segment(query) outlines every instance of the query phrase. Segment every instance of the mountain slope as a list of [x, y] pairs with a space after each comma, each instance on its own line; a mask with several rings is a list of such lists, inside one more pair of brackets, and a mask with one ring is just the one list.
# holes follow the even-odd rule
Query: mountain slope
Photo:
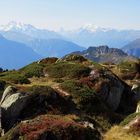
[[119, 49], [115, 48], [110, 48], [107, 46], [101, 46], [97, 47], [89, 47], [88, 49], [81, 52], [73, 52], [73, 54], [78, 54], [82, 55], [87, 58], [96, 62], [100, 62], [101, 63], [105, 62], [118, 63], [125, 60], [135, 60], [133, 61], [138, 60], [134, 57], [130, 56], [129, 57], [126, 53]]
[[135, 57], [140, 57], [140, 38], [138, 39], [137, 39], [124, 46], [122, 49], [127, 53], [130, 55], [137, 56]]
[[60, 57], [58, 58], [65, 56], [67, 54], [71, 53], [75, 51], [80, 51], [84, 50], [84, 48], [72, 42], [59, 39], [55, 39], [41, 40], [36, 40], [38, 39], [31, 41], [29, 45], [29, 46], [39, 54], [44, 57]]
[[0, 37], [0, 67], [4, 68], [5, 69], [17, 69], [26, 65], [32, 62], [41, 58], [41, 56], [36, 53], [30, 48], [23, 44], [8, 40], [1, 36]]
[[26, 44], [28, 47], [29, 42], [34, 40], [34, 38], [23, 33], [14, 31], [0, 31], [0, 34], [7, 39], [10, 40], [21, 43]]
[[53, 56], [60, 57], [61, 57], [69, 53], [76, 51], [80, 51], [84, 49], [84, 48], [72, 42], [60, 39], [52, 38], [54, 39], [37, 39], [27, 35], [23, 33], [12, 31], [2, 32], [1, 30], [2, 35], [6, 38], [10, 40], [16, 41], [17, 42], [26, 44], [27, 46], [31, 48], [36, 52], [42, 56], [47, 57]]

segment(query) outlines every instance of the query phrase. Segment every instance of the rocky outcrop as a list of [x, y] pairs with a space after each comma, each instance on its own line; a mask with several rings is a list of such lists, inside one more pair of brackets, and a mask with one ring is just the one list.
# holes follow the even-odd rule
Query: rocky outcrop
[[96, 86], [99, 86], [98, 84], [100, 84], [100, 86], [99, 88], [101, 89], [98, 89], [99, 91], [98, 95], [101, 96], [104, 101], [107, 102], [107, 103], [112, 110], [116, 111], [118, 108], [120, 104], [122, 96], [123, 95], [125, 86], [123, 84], [119, 79], [110, 72], [106, 72], [105, 74], [104, 72], [104, 80], [100, 82], [102, 83], [97, 83]]
[[138, 60], [135, 57], [129, 56], [123, 51], [120, 49], [114, 48], [110, 48], [107, 46], [100, 46], [98, 47], [90, 47], [86, 50], [79, 52], [81, 51], [71, 53], [74, 54], [76, 54], [81, 55], [93, 61], [103, 63], [105, 62], [118, 63], [125, 60]]
[[23, 108], [25, 107], [28, 97], [21, 93], [16, 93], [16, 88], [15, 88], [11, 86], [10, 86], [8, 87], [7, 87], [3, 94], [1, 101], [1, 115], [2, 127], [5, 128], [9, 129], [17, 120]]
[[[111, 110], [116, 111], [121, 109], [121, 112], [127, 112], [126, 110], [132, 111], [131, 109], [132, 109], [131, 107], [134, 106], [133, 98], [134, 94], [131, 90], [131, 88], [115, 75], [112, 72], [105, 68], [100, 66], [95, 66], [97, 67], [93, 67], [89, 77], [88, 77], [81, 79], [81, 81], [83, 84], [87, 84], [90, 87], [96, 90], [96, 92], [97, 96], [107, 103]], [[128, 109], [129, 107], [131, 108], [130, 110]], [[133, 108], [133, 110], [134, 112], [135, 108]]]
[[54, 63], [59, 59], [55, 57], [48, 58], [50, 57], [43, 59], [39, 61], [38, 62], [39, 65], [40, 63], [43, 64], [50, 64]]
[[121, 97], [123, 93], [124, 86], [122, 85], [120, 84], [122, 83], [117, 83], [120, 85], [112, 87], [111, 86], [109, 93], [108, 92], [108, 97], [106, 101], [107, 101], [108, 105], [115, 111], [118, 107], [120, 103]]
[[54, 90], [50, 87], [44, 86], [34, 86], [30, 88], [25, 92], [17, 92], [17, 89], [14, 87], [10, 86], [5, 89], [1, 102], [1, 125], [3, 130], [7, 131], [16, 123], [26, 119], [31, 119], [29, 118], [35, 117], [41, 114], [46, 114], [47, 112], [56, 113], [63, 113], [70, 112], [73, 110], [74, 104], [70, 100], [66, 99], [61, 96]]
[[70, 62], [68, 61], [73, 62], [77, 62], [82, 63], [89, 60], [86, 59], [86, 58], [80, 55], [70, 54], [71, 55], [67, 55], [61, 59], [57, 60], [60, 61], [65, 61]]
[[10, 86], [6, 88], [2, 96], [0, 104], [1, 103], [2, 104], [4, 100], [10, 96], [14, 93], [16, 92], [16, 88], [11, 86]]

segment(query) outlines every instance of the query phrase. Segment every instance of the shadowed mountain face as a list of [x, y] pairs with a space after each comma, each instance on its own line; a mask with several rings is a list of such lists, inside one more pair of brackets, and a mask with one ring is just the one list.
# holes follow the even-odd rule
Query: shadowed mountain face
[[100, 46], [98, 47], [90, 47], [86, 50], [79, 52], [81, 51], [77, 52], [73, 52], [73, 54], [77, 54], [82, 55], [87, 58], [94, 61], [104, 63], [102, 62], [107, 62], [118, 63], [124, 60], [136, 60], [136, 58], [129, 56], [124, 52], [120, 49], [114, 48], [110, 48], [107, 46]]
[[29, 46], [39, 54], [44, 57], [60, 57], [58, 58], [65, 56], [65, 55], [75, 51], [80, 51], [84, 50], [84, 48], [72, 42], [67, 41], [59, 39], [49, 39], [47, 40], [34, 40], [29, 43]]
[[61, 57], [65, 55], [74, 51], [79, 51], [84, 50], [84, 48], [72, 42], [60, 39], [37, 39], [23, 33], [11, 31], [9, 33], [9, 31], [7, 32], [2, 32], [3, 36], [10, 40], [13, 40], [17, 42], [26, 44], [27, 46], [31, 48], [37, 53], [44, 57], [49, 57], [53, 56], [57, 57]]
[[0, 37], [0, 67], [4, 68], [5, 69], [17, 69], [22, 67], [28, 64], [41, 58], [41, 56], [36, 53], [30, 48], [23, 44], [12, 41], [10, 41], [1, 36]]
[[130, 55], [137, 56], [135, 57], [140, 57], [140, 38], [138, 39], [137, 39], [131, 42], [122, 48], [124, 51]]

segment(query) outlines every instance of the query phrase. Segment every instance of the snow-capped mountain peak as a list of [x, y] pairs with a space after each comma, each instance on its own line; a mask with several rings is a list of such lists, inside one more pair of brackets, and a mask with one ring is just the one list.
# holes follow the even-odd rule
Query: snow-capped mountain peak
[[81, 29], [91, 31], [92, 32], [96, 32], [97, 31], [99, 27], [93, 24], [87, 24], [82, 27], [81, 28]]
[[24, 31], [31, 30], [35, 30], [37, 29], [33, 26], [29, 24], [25, 24], [20, 22], [16, 22], [12, 21], [13, 22], [10, 22], [6, 25], [2, 25], [0, 26], [0, 30], [5, 31]]
[[6, 25], [1, 25], [0, 28], [0, 33], [4, 35], [5, 37], [7, 33], [8, 39], [10, 38], [10, 39], [14, 37], [12, 36], [17, 36], [17, 38], [22, 38], [24, 36], [28, 37], [34, 39], [32, 38], [37, 39], [45, 39], [56, 38], [60, 38], [62, 39], [63, 37], [57, 33], [53, 31], [51, 31], [47, 29], [45, 29], [37, 28], [29, 24], [27, 24], [15, 22], [11, 21], [13, 22], [10, 22]]
[[95, 32], [100, 31], [105, 32], [111, 30], [110, 28], [105, 28], [99, 27], [93, 24], [87, 24], [85, 25], [79, 29], [81, 30], [85, 30], [89, 32]]

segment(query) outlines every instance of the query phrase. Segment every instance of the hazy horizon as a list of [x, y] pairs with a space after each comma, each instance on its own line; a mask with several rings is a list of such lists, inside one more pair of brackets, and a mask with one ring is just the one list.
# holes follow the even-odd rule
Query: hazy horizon
[[76, 29], [86, 24], [93, 24], [104, 28], [127, 29], [140, 29], [140, 19], [138, 13], [140, 13], [140, 7], [139, 9], [140, 1], [136, 0], [123, 0], [125, 1], [119, 0], [116, 1], [112, 0], [76, 0], [78, 1], [70, 0], [35, 0], [37, 1], [31, 0], [26, 0], [22, 1], [16, 0], [3, 0], [5, 1], [0, 1], [0, 25], [4, 25], [11, 21], [21, 22], [24, 23], [34, 25], [35, 27], [48, 29], [53, 30], [57, 30], [61, 28], [62, 27], [67, 30]]
[[140, 28], [134, 29], [136, 28], [121, 28], [113, 27], [99, 26], [93, 23], [88, 23], [81, 25], [80, 25], [76, 27], [67, 28], [62, 26], [57, 28], [42, 27], [37, 25], [25, 22], [17, 21], [10, 21], [0, 24], [1, 27], [4, 26], [2, 27], [10, 25], [12, 23], [16, 24], [19, 25], [17, 24], [26, 25], [30, 25], [38, 29], [45, 29], [43, 30], [47, 29], [46, 30], [54, 31], [58, 32], [62, 30], [63, 32], [63, 30], [66, 31], [75, 31], [81, 28], [87, 27], [88, 26], [92, 26], [94, 28], [103, 28], [108, 29], [112, 30], [110, 29], [115, 30], [119, 30], [117, 31], [121, 30], [119, 31], [126, 30], [140, 30]]

